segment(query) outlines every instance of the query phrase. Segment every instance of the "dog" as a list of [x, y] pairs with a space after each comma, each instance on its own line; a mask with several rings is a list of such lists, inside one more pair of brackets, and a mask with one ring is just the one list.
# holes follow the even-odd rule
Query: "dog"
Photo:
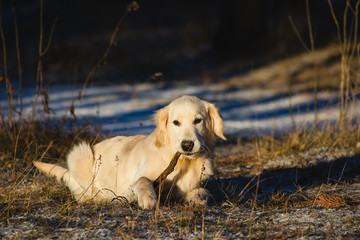
[[171, 199], [182, 199], [193, 205], [207, 206], [210, 194], [206, 189], [201, 187], [201, 183], [213, 174], [213, 153], [216, 136], [226, 140], [223, 134], [223, 121], [215, 105], [194, 96], [182, 96], [156, 112], [154, 118], [157, 127], [150, 135], [118, 136], [101, 141], [92, 147], [87, 143], [83, 142], [72, 148], [67, 157], [67, 168], [56, 165], [35, 161], [34, 165], [41, 171], [50, 176], [55, 176], [58, 181], [62, 181], [67, 185], [78, 202], [84, 202], [91, 200], [96, 203], [108, 202], [119, 197], [124, 197], [130, 202], [137, 202], [142, 209], [155, 209], [157, 202], [157, 195], [152, 182], [166, 169], [175, 153], [180, 151], [181, 155], [174, 169], [163, 182], [161, 189], [169, 194]]

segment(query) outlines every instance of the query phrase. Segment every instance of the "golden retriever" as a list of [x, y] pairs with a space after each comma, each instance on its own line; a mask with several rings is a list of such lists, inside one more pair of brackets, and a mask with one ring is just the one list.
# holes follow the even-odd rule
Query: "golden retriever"
[[67, 156], [67, 169], [59, 166], [35, 161], [34, 165], [43, 172], [65, 182], [78, 202], [89, 200], [96, 202], [110, 201], [119, 196], [125, 197], [129, 202], [137, 202], [141, 208], [152, 209], [157, 205], [157, 195], [153, 186], [153, 182], [163, 171], [168, 166], [171, 159], [177, 151], [182, 153], [174, 170], [164, 181], [163, 190], [171, 193], [171, 198], [180, 198], [187, 201], [192, 205], [206, 205], [210, 195], [208, 191], [201, 187], [201, 182], [207, 179], [213, 174], [212, 161], [212, 154], [216, 135], [225, 140], [223, 133], [223, 122], [215, 105], [193, 96], [182, 96], [155, 113], [156, 129], [150, 135], [124, 136], [118, 136], [103, 141], [93, 146], [83, 142], [73, 148]]

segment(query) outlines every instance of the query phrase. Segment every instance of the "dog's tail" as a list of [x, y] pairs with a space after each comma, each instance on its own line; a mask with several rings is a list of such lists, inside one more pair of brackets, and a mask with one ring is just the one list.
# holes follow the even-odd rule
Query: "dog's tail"
[[50, 176], [55, 176], [60, 183], [61, 179], [63, 181], [67, 184], [69, 183], [69, 173], [68, 169], [62, 167], [57, 165], [45, 163], [37, 161], [33, 161], [35, 162], [33, 163], [37, 169], [38, 168], [41, 171]]
[[57, 165], [49, 164], [36, 161], [35, 160], [34, 164], [39, 170], [50, 176], [55, 176], [59, 182], [62, 180], [71, 188], [72, 188], [73, 179], [78, 184], [84, 189], [88, 189], [92, 183], [94, 179], [94, 155], [92, 150], [89, 144], [82, 142], [71, 150], [68, 155], [67, 160], [68, 169], [61, 167]]
[[94, 179], [94, 155], [92, 149], [88, 143], [83, 142], [73, 148], [68, 155], [67, 160], [69, 171], [71, 175], [74, 179], [83, 189], [87, 189], [92, 183]]

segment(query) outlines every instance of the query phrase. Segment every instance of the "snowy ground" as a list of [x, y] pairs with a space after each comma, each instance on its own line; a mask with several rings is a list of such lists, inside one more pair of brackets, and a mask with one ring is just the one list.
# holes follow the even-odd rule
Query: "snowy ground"
[[[76, 102], [75, 109], [76, 117], [81, 120], [88, 119], [92, 124], [100, 125], [104, 134], [117, 134], [130, 135], [151, 132], [154, 128], [152, 116], [155, 111], [171, 102], [175, 98], [184, 95], [194, 95], [217, 105], [224, 119], [224, 130], [227, 135], [236, 135], [261, 134], [265, 132], [283, 132], [297, 127], [303, 127], [313, 122], [314, 116], [313, 92], [300, 92], [291, 96], [287, 93], [273, 89], [248, 88], [244, 89], [223, 84], [212, 84], [199, 86], [191, 85], [177, 85], [169, 87], [165, 87], [160, 84], [142, 84], [133, 86], [127, 85], [103, 86], [93, 86], [87, 88], [82, 100]], [[65, 112], [77, 96], [82, 86], [52, 86], [47, 90], [50, 100], [51, 116], [56, 119], [64, 116]], [[318, 97], [319, 108], [318, 115], [318, 120], [336, 120], [339, 114], [338, 101], [338, 91], [326, 91], [319, 92]], [[25, 116], [30, 116], [32, 112], [32, 105], [35, 90], [29, 88], [24, 91], [23, 103]], [[350, 117], [360, 113], [360, 109], [351, 104]], [[37, 106], [37, 116], [42, 116], [41, 100], [39, 96]], [[7, 112], [7, 101], [2, 99], [1, 104], [5, 113]]]

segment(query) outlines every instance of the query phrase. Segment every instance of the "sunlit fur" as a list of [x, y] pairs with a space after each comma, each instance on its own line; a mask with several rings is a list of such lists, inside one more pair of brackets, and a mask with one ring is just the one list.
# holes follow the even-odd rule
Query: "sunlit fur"
[[[90, 200], [97, 202], [110, 201], [119, 196], [125, 197], [129, 202], [137, 201], [141, 208], [155, 208], [157, 201], [157, 195], [153, 186], [153, 182], [164, 170], [168, 166], [173, 155], [178, 151], [182, 154], [173, 172], [166, 178], [164, 188], [167, 193], [171, 193], [170, 199], [182, 199], [194, 205], [206, 205], [209, 197], [208, 191], [201, 187], [201, 182], [207, 179], [213, 174], [212, 157], [216, 135], [225, 140], [223, 133], [223, 123], [216, 107], [212, 104], [192, 96], [184, 96], [175, 100], [155, 113], [154, 118], [156, 125], [155, 131], [149, 135], [140, 135], [128, 137], [122, 136], [115, 137], [102, 141], [92, 147], [85, 142], [73, 147], [68, 155], [67, 162], [68, 169], [51, 164], [37, 162], [33, 162], [37, 168], [49, 175], [56, 176], [58, 180], [63, 180], [70, 189], [77, 201], [82, 202]], [[184, 151], [181, 145], [184, 140], [193, 141], [193, 148], [188, 151]]]

